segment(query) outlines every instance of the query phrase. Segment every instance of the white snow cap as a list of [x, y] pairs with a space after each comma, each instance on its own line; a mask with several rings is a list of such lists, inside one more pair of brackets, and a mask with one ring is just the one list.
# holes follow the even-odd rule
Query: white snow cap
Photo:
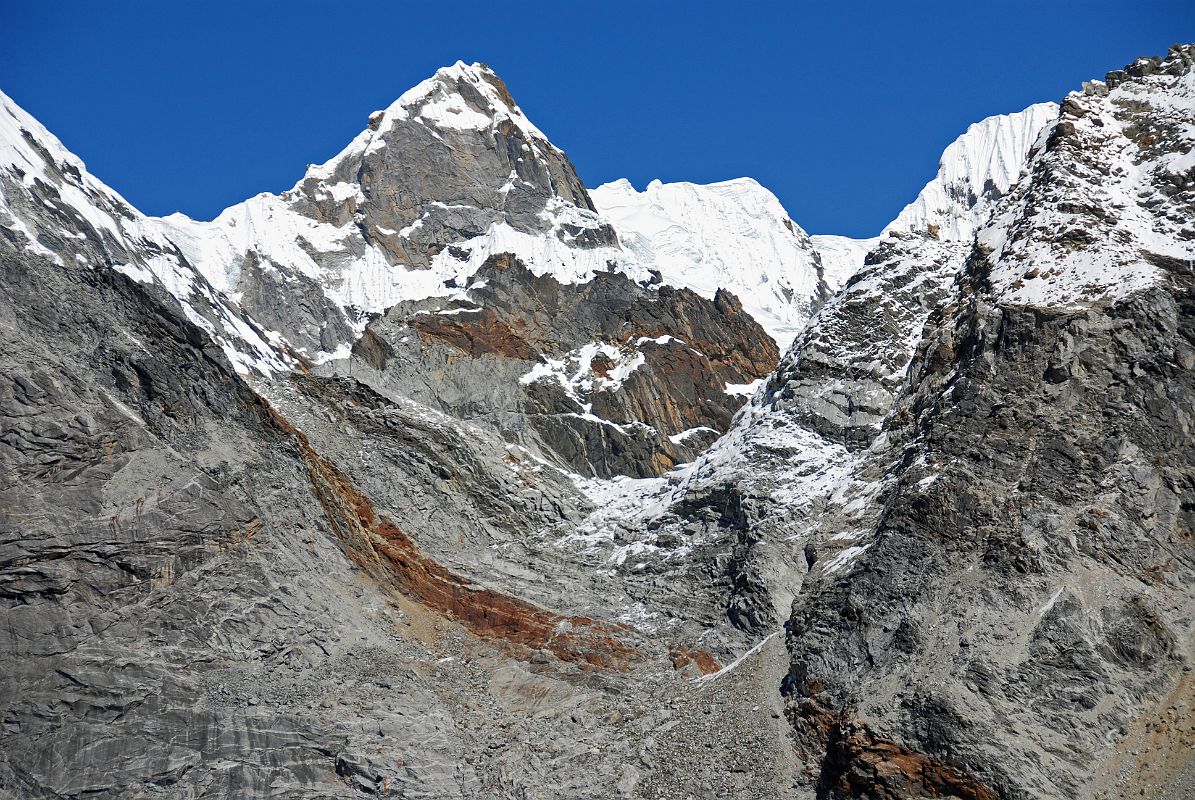
[[[992, 223], [980, 232], [979, 239], [992, 253], [990, 280], [993, 292], [1003, 303], [1071, 309], [1121, 299], [1168, 279], [1157, 258], [1195, 265], [1195, 245], [1184, 232], [1190, 220], [1168, 190], [1175, 177], [1191, 174], [1195, 163], [1195, 69], [1178, 76], [1162, 74], [1124, 82], [1105, 93], [1072, 92], [1066, 100], [1082, 112], [1065, 116], [1085, 158], [1076, 156], [1071, 148], [1042, 149], [1031, 165], [1031, 174], [997, 208]], [[1164, 148], [1144, 149], [1133, 139], [1140, 112], [1125, 115], [1124, 109], [1147, 108], [1152, 123], [1168, 131]], [[1085, 209], [1107, 209], [1112, 218], [1102, 220]], [[1058, 173], [1070, 180], [1059, 192]]]
[[45, 160], [22, 131], [27, 131], [30, 138], [46, 150], [55, 163], [69, 165], [81, 171], [85, 169], [83, 162], [69, 151], [39, 122], [18, 105], [6, 94], [0, 91], [0, 167], [14, 174], [12, 167], [25, 174], [24, 183], [29, 186], [35, 177], [43, 176], [46, 165]]
[[[488, 66], [476, 62], [470, 65], [458, 60], [454, 65], [440, 69], [431, 77], [404, 93], [383, 113], [396, 119], [403, 118], [422, 120], [443, 128], [471, 129], [488, 128], [505, 119], [509, 119], [526, 133], [547, 142], [547, 137], [531, 123], [504, 88], [504, 84]], [[462, 82], [470, 85], [478, 91], [494, 113], [488, 116], [471, 112], [457, 85]]]
[[787, 346], [811, 314], [811, 304], [818, 294], [817, 256], [807, 234], [791, 220], [776, 196], [750, 177], [709, 184], [651, 182], [639, 193], [627, 179], [619, 179], [589, 192], [599, 213], [613, 224], [622, 245], [642, 266], [660, 271], [665, 284], [689, 288], [703, 296], [711, 298], [719, 287], [737, 294], [746, 309], [783, 348]]
[[[1020, 112], [989, 117], [972, 125], [943, 152], [936, 177], [925, 186], [915, 200], [903, 209], [896, 219], [885, 228], [882, 235], [894, 230], [908, 232], [926, 230], [930, 225], [937, 226], [939, 238], [950, 240], [969, 240], [991, 215], [995, 199], [1007, 192], [1022, 174], [1030, 150], [1044, 128], [1058, 117], [1059, 107], [1055, 102], [1035, 104]], [[996, 197], [989, 197], [989, 188], [997, 191]]]

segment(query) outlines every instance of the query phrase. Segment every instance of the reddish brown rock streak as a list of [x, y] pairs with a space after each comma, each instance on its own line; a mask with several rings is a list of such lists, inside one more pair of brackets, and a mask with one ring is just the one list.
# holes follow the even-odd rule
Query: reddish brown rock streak
[[967, 772], [924, 754], [915, 752], [875, 733], [865, 724], [848, 720], [839, 720], [830, 729], [819, 784], [820, 789], [836, 797], [872, 797], [884, 800], [903, 800], [915, 798], [958, 798], [962, 800], [996, 800], [997, 795]]
[[607, 624], [587, 617], [559, 615], [521, 599], [479, 586], [426, 556], [391, 520], [377, 513], [371, 500], [333, 463], [316, 452], [304, 434], [263, 401], [269, 415], [277, 425], [292, 435], [306, 465], [312, 489], [348, 556], [375, 578], [434, 611], [450, 616], [479, 637], [501, 640], [520, 649], [547, 650], [560, 659], [589, 666], [627, 670], [636, 650], [615, 637], [631, 630], [624, 626]]

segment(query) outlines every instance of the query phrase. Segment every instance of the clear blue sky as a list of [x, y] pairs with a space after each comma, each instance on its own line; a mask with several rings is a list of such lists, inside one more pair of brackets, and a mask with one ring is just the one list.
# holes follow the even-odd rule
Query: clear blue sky
[[206, 220], [224, 207], [261, 191], [281, 191], [296, 182], [307, 163], [325, 161], [365, 126], [367, 116], [440, 67], [458, 60], [487, 62], [503, 77], [528, 116], [571, 156], [587, 186], [626, 176], [640, 188], [651, 178], [705, 182], [748, 175], [774, 190], [796, 221], [813, 233], [876, 234], [934, 173], [940, 151], [972, 121], [1060, 97], [1080, 83], [1145, 54], [1161, 54], [1172, 42], [1195, 40], [1195, 0], [1003, 0], [999, 2], [866, 2], [845, 0], [709, 3], [621, 2], [252, 2], [60, 2], [4, 0], [0, 18], [0, 87], [44, 123], [100, 177], [148, 214], [181, 211]]

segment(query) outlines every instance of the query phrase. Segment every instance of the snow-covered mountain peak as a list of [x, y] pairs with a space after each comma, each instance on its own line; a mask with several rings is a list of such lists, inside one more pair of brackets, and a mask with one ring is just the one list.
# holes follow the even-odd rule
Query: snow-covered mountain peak
[[403, 93], [388, 107], [370, 115], [368, 126], [345, 149], [327, 162], [309, 166], [303, 180], [295, 186], [296, 191], [309, 179], [325, 180], [334, 176], [340, 163], [346, 159], [374, 152], [385, 147], [394, 125], [401, 122], [417, 123], [435, 134], [439, 131], [490, 131], [506, 124], [518, 129], [533, 148], [547, 148], [559, 152], [543, 132], [528, 119], [516, 102], [504, 82], [486, 65], [479, 63], [467, 64], [458, 60], [454, 65], [440, 68], [430, 77]]
[[936, 231], [940, 239], [969, 240], [990, 216], [995, 203], [1021, 176], [1029, 152], [1046, 126], [1057, 118], [1059, 107], [1055, 102], [1034, 104], [1021, 112], [989, 117], [972, 125], [943, 152], [937, 175], [884, 231]]
[[[212, 282], [251, 308], [258, 319], [317, 360], [328, 354], [345, 352], [363, 323], [362, 313], [379, 313], [398, 302], [457, 294], [491, 254], [513, 252], [533, 271], [570, 283], [584, 281], [623, 258], [613, 230], [599, 217], [571, 162], [525, 117], [503, 82], [487, 66], [460, 62], [441, 70], [403, 94], [385, 110], [372, 114], [365, 129], [331, 160], [308, 168], [302, 180], [282, 195], [263, 194], [225, 210], [212, 222], [197, 222], [177, 214], [160, 221], [171, 238]], [[629, 264], [626, 270], [639, 280], [649, 277]], [[300, 297], [301, 315], [292, 311]]]
[[396, 116], [404, 112], [408, 118], [421, 120], [440, 127], [457, 128], [484, 128], [509, 120], [528, 134], [548, 144], [548, 137], [532, 124], [516, 103], [505, 84], [492, 69], [481, 63], [466, 64], [460, 61], [451, 66], [439, 69], [434, 75], [403, 94], [385, 113]]
[[820, 260], [805, 231], [793, 222], [774, 194], [749, 177], [703, 185], [685, 182], [665, 183], [653, 179], [641, 193], [625, 178], [592, 189], [591, 195], [598, 211], [614, 226], [622, 245], [641, 265], [658, 271], [667, 284], [687, 287], [709, 297], [719, 288], [728, 289], [740, 297], [746, 310], [765, 327], [783, 349], [789, 343], [825, 295]]

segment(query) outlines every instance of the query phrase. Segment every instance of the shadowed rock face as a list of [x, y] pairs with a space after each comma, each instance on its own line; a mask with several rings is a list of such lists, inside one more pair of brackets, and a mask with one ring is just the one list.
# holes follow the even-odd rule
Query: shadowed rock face
[[[858, 715], [906, 748], [970, 773], [971, 780], [1009, 797], [1089, 796], [1073, 789], [1110, 780], [1099, 767], [1121, 748], [1104, 736], [1150, 714], [1188, 658], [1190, 593], [1178, 577], [1195, 567], [1190, 537], [1195, 479], [1191, 457], [1192, 378], [1191, 278], [1179, 274], [1177, 291], [1159, 289], [1111, 307], [1074, 313], [992, 306], [977, 298], [939, 325], [923, 345], [912, 385], [886, 429], [900, 478], [886, 499], [874, 541], [855, 559], [849, 580], [815, 580], [795, 605], [790, 627], [794, 724], [809, 751], [842, 760], [823, 717], [843, 713]], [[832, 782], [831, 796], [854, 797], [856, 777]], [[915, 788], [892, 796], [917, 796]]]
[[774, 344], [733, 295], [721, 292], [711, 302], [686, 289], [638, 284], [619, 273], [601, 273], [588, 283], [573, 285], [530, 273], [513, 255], [492, 256], [472, 280], [466, 300], [401, 304], [370, 325], [354, 354], [379, 374], [382, 384], [462, 419], [493, 425], [512, 439], [538, 448], [564, 468], [585, 475], [655, 476], [690, 458], [726, 428], [745, 396], [727, 393], [728, 386], [744, 386], [769, 374], [779, 357]]

